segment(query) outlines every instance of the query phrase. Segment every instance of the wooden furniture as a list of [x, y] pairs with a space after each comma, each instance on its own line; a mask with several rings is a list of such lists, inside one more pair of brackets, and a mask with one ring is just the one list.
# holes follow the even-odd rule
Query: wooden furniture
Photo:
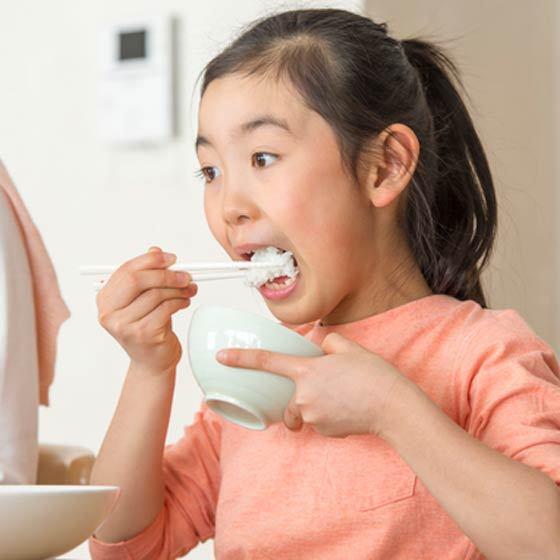
[[52, 444], [41, 443], [39, 446], [39, 455], [37, 477], [37, 484], [43, 484], [88, 485], [95, 458], [94, 454], [88, 449], [84, 447], [70, 445]]

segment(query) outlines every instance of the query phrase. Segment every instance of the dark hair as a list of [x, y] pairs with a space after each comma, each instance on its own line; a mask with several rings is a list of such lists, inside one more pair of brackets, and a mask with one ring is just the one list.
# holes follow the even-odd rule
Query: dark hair
[[308, 107], [322, 116], [335, 131], [344, 165], [357, 181], [359, 166], [371, 140], [393, 123], [403, 123], [413, 130], [420, 142], [420, 154], [403, 202], [401, 221], [411, 251], [433, 293], [448, 294], [461, 300], [472, 299], [487, 308], [480, 276], [492, 250], [497, 224], [496, 198], [491, 174], [486, 156], [467, 109], [453, 81], [465, 91], [456, 66], [442, 48], [431, 41], [420, 39], [397, 40], [387, 35], [387, 23], [379, 24], [364, 16], [341, 9], [306, 9], [286, 11], [262, 18], [252, 23], [222, 52], [205, 65], [200, 97], [213, 80], [233, 73], [288, 78]]

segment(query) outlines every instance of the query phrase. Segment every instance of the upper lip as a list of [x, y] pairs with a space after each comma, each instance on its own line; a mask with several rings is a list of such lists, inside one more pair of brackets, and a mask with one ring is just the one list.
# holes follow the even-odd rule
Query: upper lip
[[234, 249], [237, 254], [241, 256], [245, 260], [250, 260], [251, 256], [247, 255], [248, 252], [255, 252], [256, 250], [272, 246], [285, 250], [288, 250], [278, 245], [272, 244], [262, 244], [246, 243], [248, 244], [234, 245]]

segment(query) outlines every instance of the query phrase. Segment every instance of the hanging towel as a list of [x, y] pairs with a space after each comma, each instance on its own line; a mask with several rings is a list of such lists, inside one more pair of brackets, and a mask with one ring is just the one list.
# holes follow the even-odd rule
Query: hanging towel
[[62, 323], [70, 316], [70, 312], [61, 295], [55, 270], [41, 236], [16, 189], [6, 168], [0, 159], [0, 187], [6, 194], [10, 202], [21, 230], [28, 257], [32, 279], [37, 338], [37, 348], [39, 372], [39, 404], [49, 407], [49, 390], [54, 378], [57, 338], [59, 329]]

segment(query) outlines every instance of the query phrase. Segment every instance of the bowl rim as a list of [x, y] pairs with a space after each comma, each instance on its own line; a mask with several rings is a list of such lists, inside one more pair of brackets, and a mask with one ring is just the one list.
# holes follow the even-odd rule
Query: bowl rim
[[[211, 391], [205, 393], [204, 400], [206, 402], [210, 409], [216, 413], [212, 407], [208, 405], [208, 401], [219, 401], [234, 405], [252, 414], [260, 424], [258, 424], [252, 429], [265, 430], [270, 424], [267, 418], [256, 408], [249, 403], [240, 401], [236, 398], [230, 395], [216, 391]], [[232, 421], [242, 426], [247, 427], [245, 423], [239, 421], [235, 421], [228, 418], [228, 420]]]
[[[303, 339], [305, 342], [323, 353], [321, 347], [317, 344], [288, 326], [289, 324], [282, 323], [281, 321], [267, 317], [256, 312], [236, 308], [224, 305], [209, 303], [203, 303], [196, 307], [192, 312], [188, 326], [186, 340], [190, 341], [195, 315], [200, 311], [206, 311], [214, 309], [219, 310], [224, 310], [254, 317], [259, 321], [265, 322], [281, 329], [288, 337], [292, 337], [295, 339]], [[187, 354], [190, 361], [190, 346], [187, 346]]]

